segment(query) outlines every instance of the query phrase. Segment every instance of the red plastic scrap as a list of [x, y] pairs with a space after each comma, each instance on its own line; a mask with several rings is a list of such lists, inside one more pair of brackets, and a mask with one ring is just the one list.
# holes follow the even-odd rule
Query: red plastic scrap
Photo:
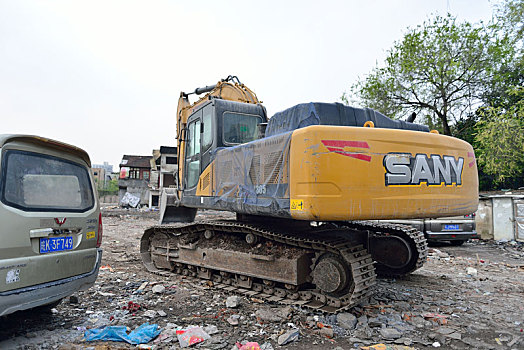
[[180, 344], [182, 348], [188, 347], [202, 342], [210, 338], [208, 334], [203, 331], [200, 327], [194, 327], [189, 329], [181, 330], [176, 330], [176, 334]]
[[243, 345], [237, 342], [236, 345], [239, 350], [262, 350], [257, 342], [247, 342], [247, 343]]
[[447, 324], [447, 317], [449, 316], [432, 313], [426, 313], [422, 315], [425, 319], [426, 319], [434, 321], [440, 324], [441, 325]]
[[129, 310], [130, 312], [134, 312], [139, 310], [141, 307], [141, 305], [133, 302], [131, 301], [129, 301], [127, 305], [122, 307], [123, 310]]

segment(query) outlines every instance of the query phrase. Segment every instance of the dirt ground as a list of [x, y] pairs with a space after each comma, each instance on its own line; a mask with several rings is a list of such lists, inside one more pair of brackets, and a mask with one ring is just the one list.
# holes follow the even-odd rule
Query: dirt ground
[[[459, 248], [444, 244], [431, 248], [427, 263], [408, 277], [396, 280], [382, 279], [377, 282], [374, 296], [369, 302], [352, 309], [350, 314], [326, 315], [295, 307], [290, 307], [243, 296], [235, 298], [221, 290], [213, 289], [207, 281], [198, 282], [187, 280], [179, 276], [165, 277], [149, 273], [142, 265], [139, 250], [139, 240], [145, 228], [157, 224], [158, 212], [135, 212], [123, 210], [105, 210], [104, 215], [103, 266], [95, 286], [88, 290], [77, 293], [49, 311], [30, 310], [0, 318], [0, 349], [131, 349], [137, 346], [121, 342], [86, 342], [83, 338], [84, 330], [111, 325], [123, 325], [132, 330], [146, 322], [158, 325], [163, 331], [157, 338], [140, 348], [167, 349], [180, 349], [175, 330], [192, 326], [202, 326], [210, 334], [210, 338], [194, 346], [203, 349], [234, 349], [235, 343], [256, 342], [264, 349], [357, 349], [381, 343], [386, 344], [388, 349], [428, 349], [436, 347], [447, 349], [524, 349], [524, 244], [515, 242], [469, 242]], [[287, 333], [296, 335], [298, 331], [299, 337], [287, 345], [278, 346], [280, 336]], [[198, 218], [221, 218], [223, 214], [216, 212], [203, 212]], [[229, 301], [239, 305], [233, 308], [225, 306], [229, 296]]]

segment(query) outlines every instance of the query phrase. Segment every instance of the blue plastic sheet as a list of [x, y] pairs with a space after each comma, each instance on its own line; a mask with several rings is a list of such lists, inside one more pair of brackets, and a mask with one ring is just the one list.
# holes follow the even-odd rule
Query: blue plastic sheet
[[136, 345], [139, 344], [144, 344], [149, 342], [160, 334], [161, 330], [157, 324], [151, 324], [145, 323], [134, 330], [127, 334], [125, 326], [109, 326], [102, 328], [86, 330], [84, 336], [86, 341], [93, 341], [102, 340], [110, 341], [125, 342]]
[[312, 125], [352, 126], [357, 127], [362, 127], [366, 121], [372, 121], [375, 127], [380, 128], [400, 129], [429, 132], [429, 127], [422, 125], [408, 122], [401, 120], [393, 120], [376, 111], [369, 108], [357, 108], [344, 105], [340, 103], [325, 103], [311, 102], [297, 105], [277, 113], [270, 118], [268, 124], [266, 131], [266, 137], [268, 137], [291, 131]]

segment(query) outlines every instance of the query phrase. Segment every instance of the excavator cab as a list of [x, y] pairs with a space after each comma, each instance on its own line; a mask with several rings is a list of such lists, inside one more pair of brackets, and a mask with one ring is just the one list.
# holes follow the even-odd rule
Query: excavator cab
[[249, 104], [218, 99], [213, 99], [194, 111], [189, 117], [187, 122], [185, 160], [185, 172], [183, 187], [184, 195], [194, 196], [200, 175], [208, 167], [217, 151], [225, 147], [230, 147], [256, 140], [260, 137], [258, 125], [262, 123], [267, 123], [266, 111], [262, 105]]
[[[265, 107], [260, 104], [251, 104], [226, 100], [218, 98], [213, 98], [193, 108], [188, 118], [183, 134], [185, 138], [183, 157], [179, 158], [183, 163], [179, 175], [178, 186], [184, 201], [198, 202], [197, 187], [201, 174], [209, 167], [217, 151], [226, 147], [232, 147], [264, 137], [259, 126], [267, 124], [267, 117]], [[162, 206], [161, 223], [190, 222], [194, 220], [197, 209], [184, 206], [173, 206], [171, 202], [179, 199], [170, 192], [163, 195]]]

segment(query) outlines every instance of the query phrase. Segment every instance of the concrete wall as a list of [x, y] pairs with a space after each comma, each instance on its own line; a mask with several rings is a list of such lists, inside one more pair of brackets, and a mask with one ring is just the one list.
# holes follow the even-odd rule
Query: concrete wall
[[119, 179], [119, 203], [121, 199], [122, 199], [126, 192], [128, 192], [136, 196], [140, 197], [140, 205], [148, 205], [150, 197], [149, 190], [147, 183], [147, 181], [138, 179]]
[[99, 200], [101, 204], [117, 204], [119, 201], [119, 197], [116, 195], [106, 195], [104, 196], [100, 196], [100, 198]]
[[515, 210], [515, 215], [516, 233], [517, 239], [521, 241], [524, 241], [524, 199], [514, 200]]
[[495, 240], [515, 240], [514, 227], [513, 202], [512, 197], [492, 197], [493, 209], [493, 234]]
[[481, 237], [481, 239], [488, 240], [494, 238], [493, 229], [492, 203], [491, 198], [481, 198], [479, 202], [479, 206], [477, 211], [475, 220], [476, 224], [476, 230]]

